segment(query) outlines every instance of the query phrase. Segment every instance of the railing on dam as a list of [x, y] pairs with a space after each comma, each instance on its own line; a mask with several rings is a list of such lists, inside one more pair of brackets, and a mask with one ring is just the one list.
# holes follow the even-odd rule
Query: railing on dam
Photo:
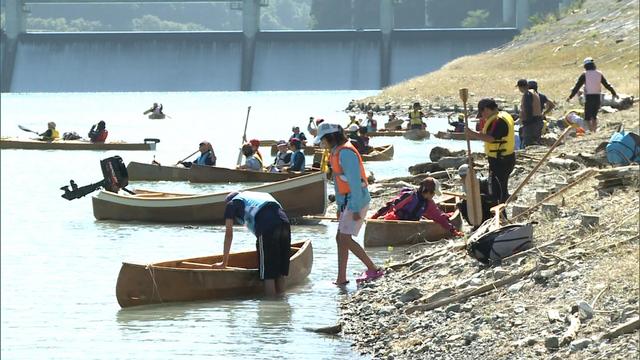
[[27, 33], [18, 36], [10, 88], [3, 91], [25, 92], [130, 91], [318, 90], [375, 89], [435, 70], [454, 58], [486, 50], [510, 41], [518, 31], [514, 28], [493, 29], [441, 29], [395, 30], [390, 33], [387, 52], [381, 31], [263, 31], [256, 34], [254, 47], [248, 52], [242, 32], [43, 33]]

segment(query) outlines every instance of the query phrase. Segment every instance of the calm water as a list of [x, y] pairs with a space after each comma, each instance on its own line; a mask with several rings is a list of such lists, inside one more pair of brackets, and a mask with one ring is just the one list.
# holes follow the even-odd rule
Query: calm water
[[[281, 300], [248, 299], [151, 306], [120, 310], [115, 297], [115, 285], [121, 261], [150, 262], [218, 253], [222, 252], [223, 228], [214, 226], [183, 226], [96, 221], [93, 217], [90, 196], [69, 202], [61, 198], [59, 188], [73, 178], [80, 186], [102, 179], [98, 160], [118, 154], [128, 161], [150, 162], [153, 158], [165, 164], [174, 163], [196, 150], [199, 142], [205, 139], [212, 143], [222, 166], [235, 165], [248, 105], [252, 106], [248, 130], [248, 138], [287, 139], [293, 124], [305, 127], [309, 115], [346, 123], [347, 116], [341, 111], [350, 99], [371, 95], [375, 92], [273, 92], [227, 93], [111, 93], [89, 94], [1, 94], [1, 136], [30, 137], [17, 124], [41, 132], [45, 130], [47, 121], [56, 121], [61, 132], [75, 131], [85, 137], [91, 125], [105, 119], [112, 140], [140, 141], [149, 137], [161, 139], [156, 152], [118, 152], [1, 150], [1, 357], [8, 359], [68, 359], [72, 358], [139, 359], [179, 358], [254, 359], [335, 359], [358, 358], [347, 341], [307, 332], [302, 328], [334, 325], [338, 318], [338, 300], [346, 295], [331, 284], [336, 272], [335, 223], [293, 227], [293, 240], [314, 239], [314, 267], [306, 283], [293, 289]], [[437, 144], [457, 149], [464, 148], [465, 142], [445, 142], [435, 139], [415, 143], [399, 138], [373, 138], [374, 146], [392, 142], [396, 148], [394, 161], [366, 164], [379, 178], [406, 175], [408, 166], [427, 160], [429, 148]], [[210, 185], [166, 182], [150, 183], [139, 182], [128, 186], [190, 192], [215, 191], [243, 186], [238, 184]], [[140, 114], [155, 101], [162, 102], [171, 119], [149, 120]], [[237, 228], [232, 250], [253, 249], [255, 239], [242, 228]], [[369, 252], [379, 264], [398, 254], [384, 248]], [[352, 279], [364, 267], [351, 257], [349, 272]], [[446, 120], [438, 119], [428, 123], [432, 132], [446, 128]], [[355, 284], [350, 284], [348, 292], [355, 291]]]

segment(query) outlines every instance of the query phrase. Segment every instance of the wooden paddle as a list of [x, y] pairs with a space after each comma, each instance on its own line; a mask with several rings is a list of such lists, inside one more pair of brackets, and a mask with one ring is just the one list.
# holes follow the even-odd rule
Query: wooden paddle
[[[175, 166], [181, 163], [197, 153], [198, 151], [199, 153], [199, 149], [195, 151], [194, 152], [187, 156], [183, 159], [177, 162], [174, 166]], [[155, 156], [154, 159], [155, 161]]]
[[246, 134], [248, 123], [249, 116], [251, 108], [251, 106], [248, 106], [246, 118], [245, 123], [244, 131], [242, 139], [242, 143], [240, 148], [237, 160], [237, 163], [238, 167], [241, 163], [242, 159], [242, 147], [246, 142]]
[[18, 125], [19, 128], [24, 131], [33, 133], [39, 135], [41, 135], [38, 132], [34, 131], [22, 126], [23, 125]]
[[[467, 196], [467, 211], [469, 220], [473, 226], [479, 226], [482, 222], [482, 212], [479, 180], [477, 179], [473, 165], [473, 161], [470, 146], [470, 139], [468, 133], [465, 133], [466, 142], [467, 144], [468, 166], [468, 170], [465, 179], [465, 184]], [[464, 111], [465, 125], [468, 129], [468, 112], [467, 108], [468, 92], [468, 88], [459, 88], [459, 94], [464, 106]]]

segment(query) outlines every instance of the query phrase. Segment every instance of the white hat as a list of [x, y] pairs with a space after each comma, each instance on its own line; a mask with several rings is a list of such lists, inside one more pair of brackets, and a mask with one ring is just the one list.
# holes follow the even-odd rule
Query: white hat
[[314, 140], [314, 145], [319, 145], [321, 142], [322, 137], [329, 134], [334, 133], [340, 132], [341, 130], [340, 126], [336, 124], [326, 123], [328, 122], [322, 122], [318, 127], [317, 131], [317, 135]]
[[458, 169], [458, 173], [460, 177], [466, 176], [466, 175], [468, 171], [468, 164], [462, 164]]
[[356, 132], [358, 131], [360, 127], [356, 124], [351, 124], [347, 129], [347, 131], [352, 132]]
[[583, 64], [594, 63], [594, 59], [591, 57], [587, 57], [583, 60]]

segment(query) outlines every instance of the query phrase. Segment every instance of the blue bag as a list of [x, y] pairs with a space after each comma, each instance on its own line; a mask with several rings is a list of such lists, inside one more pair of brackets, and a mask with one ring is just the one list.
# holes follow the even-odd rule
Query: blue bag
[[606, 147], [606, 153], [608, 162], [614, 165], [628, 165], [631, 163], [640, 163], [640, 136], [634, 133], [622, 130], [613, 134], [609, 141], [609, 143]]

